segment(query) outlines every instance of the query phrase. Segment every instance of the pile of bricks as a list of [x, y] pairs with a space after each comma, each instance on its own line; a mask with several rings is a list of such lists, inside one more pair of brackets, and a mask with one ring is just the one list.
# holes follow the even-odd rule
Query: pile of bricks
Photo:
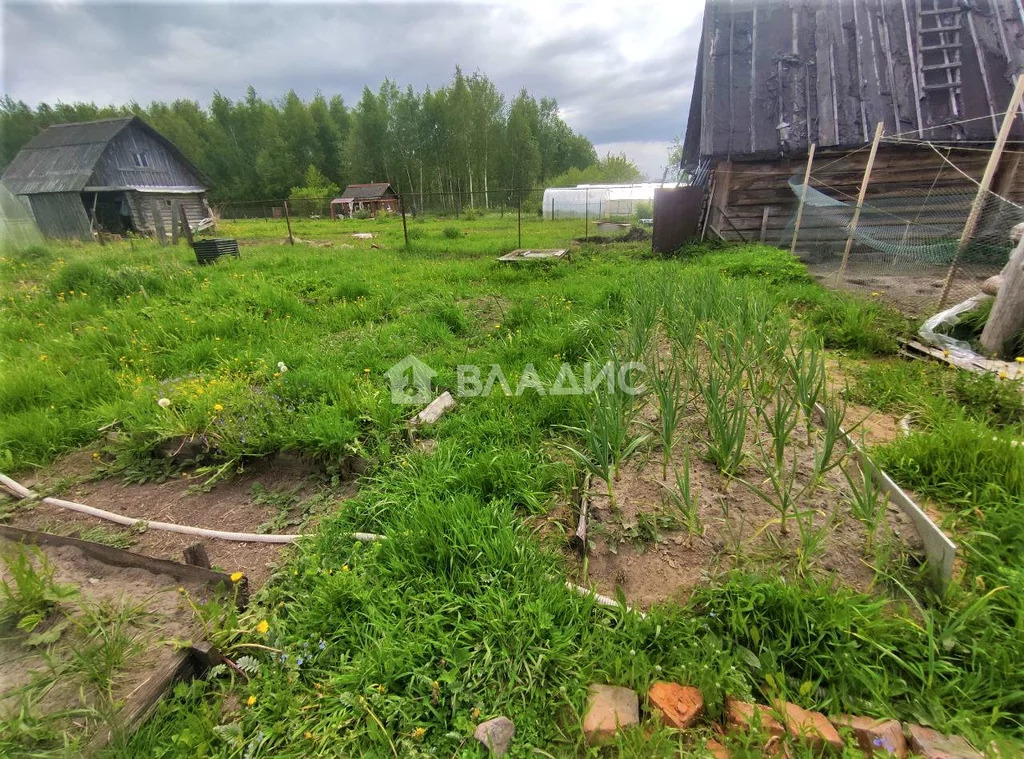
[[[767, 706], [727, 698], [724, 705], [722, 725], [714, 724], [710, 727], [717, 737], [705, 741], [705, 752], [716, 759], [726, 759], [731, 755], [726, 745], [730, 736], [755, 733], [765, 740], [765, 755], [786, 757], [788, 744], [803, 743], [819, 756], [840, 756], [845, 745], [859, 747], [866, 756], [889, 756], [902, 758], [913, 755], [931, 759], [983, 759], [983, 754], [977, 751], [963, 737], [946, 735], [920, 725], [902, 724], [898, 720], [841, 715], [830, 718], [781, 700]], [[584, 734], [589, 745], [598, 745], [613, 742], [618, 732], [641, 724], [640, 698], [636, 692], [628, 688], [603, 684], [592, 684], [589, 689], [587, 710], [584, 719]], [[687, 730], [698, 727], [704, 718], [704, 700], [700, 690], [692, 686], [658, 681], [648, 691], [645, 709], [650, 718], [674, 729]]]

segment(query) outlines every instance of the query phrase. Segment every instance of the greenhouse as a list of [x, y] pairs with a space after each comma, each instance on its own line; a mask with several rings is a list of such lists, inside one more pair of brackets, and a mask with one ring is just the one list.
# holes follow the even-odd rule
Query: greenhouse
[[650, 215], [654, 196], [655, 189], [664, 186], [659, 183], [641, 183], [637, 184], [616, 184], [584, 185], [568, 188], [546, 188], [543, 197], [543, 214], [545, 219], [586, 217], [597, 219], [616, 217], [630, 217], [647, 208], [645, 215]]

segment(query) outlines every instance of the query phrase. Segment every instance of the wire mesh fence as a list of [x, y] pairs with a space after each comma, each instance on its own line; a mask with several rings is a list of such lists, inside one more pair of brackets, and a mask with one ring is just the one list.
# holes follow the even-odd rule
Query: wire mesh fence
[[561, 197], [545, 197], [545, 188], [513, 189], [506, 188], [468, 191], [453, 190], [388, 195], [353, 199], [337, 197], [275, 199], [223, 202], [215, 208], [220, 221], [263, 220], [280, 223], [282, 236], [286, 235], [288, 222], [304, 229], [304, 222], [318, 222], [312, 236], [331, 235], [333, 231], [342, 232], [344, 227], [331, 228], [326, 222], [352, 220], [365, 221], [403, 216], [410, 229], [414, 229], [417, 222], [428, 220], [448, 220], [453, 223], [479, 221], [493, 228], [507, 228], [514, 231], [516, 247], [532, 246], [538, 239], [551, 240], [551, 234], [531, 235], [530, 231], [537, 225], [558, 225], [566, 245], [574, 241], [628, 234], [633, 222], [648, 226], [654, 209], [642, 199], [630, 199], [610, 204], [605, 193], [583, 189], [583, 206]]
[[[862, 203], [858, 204], [859, 176], [841, 159], [812, 169], [803, 204], [795, 251], [817, 278], [827, 285], [857, 291], [885, 300], [905, 310], [921, 312], [964, 300], [978, 293], [984, 280], [1001, 271], [1014, 247], [1009, 234], [1014, 225], [1024, 221], [1024, 206], [991, 190], [979, 194], [978, 182], [988, 152], [975, 156], [930, 147], [914, 153], [912, 160], [904, 153], [890, 159], [877, 178], [872, 173]], [[788, 180], [798, 208], [804, 189], [802, 175]], [[777, 242], [788, 247], [793, 239], [796, 211]]]

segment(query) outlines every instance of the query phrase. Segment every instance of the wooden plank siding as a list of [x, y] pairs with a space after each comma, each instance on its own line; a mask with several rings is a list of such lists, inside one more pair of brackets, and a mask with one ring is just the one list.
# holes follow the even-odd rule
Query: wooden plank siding
[[[954, 116], [948, 90], [924, 90], [920, 61], [935, 64], [936, 52], [918, 50], [919, 0], [707, 0], [694, 91], [699, 107], [691, 108], [684, 148], [686, 164], [695, 164], [702, 158], [744, 160], [805, 155], [811, 138], [819, 147], [856, 148], [868, 143], [877, 122], [884, 122], [886, 134], [907, 133], [932, 139], [992, 143], [999, 127], [989, 115], [1002, 109], [1012, 93], [1014, 76], [1024, 68], [1024, 26], [1015, 0], [978, 0], [958, 5], [961, 81], [957, 106], [959, 113]], [[1015, 125], [1011, 140], [1024, 143], [1024, 120]], [[948, 122], [968, 119], [953, 127]]]
[[47, 238], [92, 240], [91, 225], [80, 194], [76, 192], [65, 192], [61, 193], [41, 193], [24, 196], [28, 201], [40, 232]]
[[172, 230], [173, 208], [179, 204], [183, 204], [190, 223], [194, 224], [210, 215], [203, 193], [168, 193], [131, 191], [125, 194], [132, 211], [133, 220], [138, 230], [146, 234], [155, 234], [158, 226], [157, 221], [158, 215], [164, 229], [169, 235]]
[[[157, 138], [151, 132], [131, 123], [111, 140], [102, 154], [86, 186], [86, 190], [97, 188], [123, 189], [128, 188], [174, 188], [202, 190], [203, 182], [167, 143]], [[134, 154], [144, 153], [149, 166], [144, 168], [136, 166]]]
[[[884, 199], [891, 202], [905, 197], [906, 203], [887, 207], [887, 211], [907, 213], [921, 223], [948, 223], [951, 218], [965, 218], [977, 186], [947, 165], [930, 149], [883, 144], [878, 150], [866, 203]], [[806, 162], [805, 156], [784, 159], [722, 163], [716, 170], [716, 193], [712, 223], [725, 239], [740, 241], [736, 228], [749, 240], [757, 239], [766, 207], [770, 207], [766, 236], [769, 242], [778, 241], [795, 210], [797, 198], [787, 183], [791, 177], [801, 178]], [[811, 186], [837, 199], [854, 204], [868, 157], [866, 150], [851, 155], [834, 149], [819, 151], [814, 163], [824, 169], [812, 172]], [[950, 160], [976, 180], [982, 175], [988, 156], [984, 151], [961, 151], [950, 152]], [[1024, 175], [1017, 173], [1006, 185], [1007, 196], [1013, 201], [1024, 203]], [[921, 201], [928, 189], [944, 197], [942, 209], [928, 208], [921, 214]], [[837, 239], [845, 239], [843, 229], [836, 227]], [[731, 225], [722, 218], [727, 216]]]

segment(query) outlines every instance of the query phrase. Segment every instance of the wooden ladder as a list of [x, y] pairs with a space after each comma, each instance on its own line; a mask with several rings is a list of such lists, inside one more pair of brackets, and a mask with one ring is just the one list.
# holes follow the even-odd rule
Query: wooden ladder
[[947, 92], [952, 117], [960, 117], [962, 113], [961, 90], [961, 34], [964, 10], [957, 0], [917, 0], [918, 20], [917, 28], [918, 44], [918, 58], [922, 91], [927, 95], [934, 92]]

